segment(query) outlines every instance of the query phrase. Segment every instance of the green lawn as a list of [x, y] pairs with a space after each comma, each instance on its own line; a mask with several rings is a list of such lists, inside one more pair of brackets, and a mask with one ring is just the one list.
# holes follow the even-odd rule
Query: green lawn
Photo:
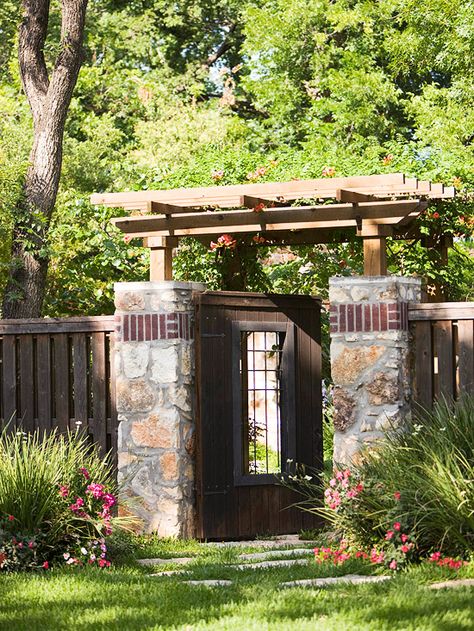
[[[306, 566], [273, 569], [237, 571], [227, 564], [236, 560], [238, 550], [201, 548], [192, 542], [187, 544], [156, 543], [140, 552], [163, 556], [195, 555], [196, 559], [191, 566], [194, 578], [223, 578], [233, 580], [232, 586], [210, 588], [184, 585], [178, 577], [151, 578], [145, 575], [155, 570], [127, 564], [108, 571], [90, 570], [54, 571], [40, 575], [5, 575], [0, 578], [0, 630], [108, 629], [140, 630], [145, 629], [206, 629], [295, 631], [300, 630], [402, 630], [465, 631], [474, 629], [473, 590], [468, 588], [434, 591], [427, 588], [428, 583], [456, 575], [445, 570], [426, 566], [414, 568], [383, 584], [369, 585], [281, 589], [278, 584], [292, 579], [351, 573], [369, 573], [373, 568], [351, 561], [342, 568], [323, 568], [311, 562]], [[457, 576], [474, 576], [472, 565], [460, 571]], [[177, 567], [168, 564], [159, 570]]]

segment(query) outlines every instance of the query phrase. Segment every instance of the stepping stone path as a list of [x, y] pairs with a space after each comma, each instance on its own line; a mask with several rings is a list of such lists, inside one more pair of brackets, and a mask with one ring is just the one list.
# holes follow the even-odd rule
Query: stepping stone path
[[377, 583], [386, 581], [391, 579], [393, 577], [388, 575], [376, 576], [354, 575], [344, 575], [346, 576], [309, 579], [304, 579], [281, 583], [279, 587], [297, 587], [301, 586], [316, 587], [323, 587], [336, 584], [354, 584]]
[[210, 587], [219, 586], [225, 586], [232, 585], [232, 581], [219, 579], [220, 580], [190, 580], [184, 581], [182, 582], [189, 585], [198, 586], [206, 586]]
[[138, 559], [137, 563], [144, 566], [151, 566], [171, 564], [187, 564], [193, 561], [196, 557], [180, 557], [178, 558], [160, 558], [142, 559]]
[[428, 586], [431, 589], [456, 588], [463, 587], [474, 587], [474, 579], [459, 579], [455, 580], [449, 580], [447, 581], [434, 583]]
[[232, 565], [228, 566], [237, 569], [242, 570], [253, 569], [251, 570], [260, 569], [265, 569], [269, 568], [290, 566], [299, 565], [306, 565], [309, 559], [287, 559], [285, 560], [263, 561], [262, 562]]
[[171, 576], [175, 575], [176, 576], [181, 575], [181, 576], [185, 575], [189, 575], [193, 573], [192, 572], [184, 570], [171, 570], [167, 571], [163, 571], [156, 573], [149, 574], [146, 576], [152, 577]]
[[246, 554], [240, 554], [239, 557], [240, 559], [249, 560], [264, 560], [284, 556], [302, 556], [313, 557], [313, 549], [305, 548], [293, 548], [295, 549], [279, 550], [273, 550], [262, 552]]

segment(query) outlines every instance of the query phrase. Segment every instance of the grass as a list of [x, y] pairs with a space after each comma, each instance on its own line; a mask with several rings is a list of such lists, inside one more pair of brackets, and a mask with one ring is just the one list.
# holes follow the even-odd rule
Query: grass
[[[145, 575], [153, 570], [130, 563], [109, 570], [55, 571], [42, 575], [14, 574], [0, 576], [0, 629], [34, 631], [69, 629], [78, 630], [124, 629], [130, 631], [147, 629], [166, 630], [202, 630], [309, 631], [408, 630], [457, 631], [472, 630], [473, 608], [472, 589], [434, 591], [427, 588], [428, 583], [455, 575], [440, 568], [424, 566], [415, 567], [382, 584], [353, 586], [336, 586], [322, 589], [306, 588], [281, 589], [279, 583], [300, 578], [351, 573], [369, 573], [372, 569], [353, 560], [343, 567], [322, 568], [311, 562], [307, 565], [274, 569], [239, 571], [228, 566], [242, 550], [200, 547], [196, 542], [183, 543], [153, 540], [148, 548], [142, 543], [141, 556], [196, 556], [190, 567], [193, 579], [222, 578], [234, 581], [232, 586], [211, 588], [185, 585], [178, 577], [151, 578]], [[456, 576], [474, 576], [472, 564], [459, 572]], [[170, 563], [160, 569], [171, 569], [179, 567]], [[254, 545], [245, 550], [255, 550]]]

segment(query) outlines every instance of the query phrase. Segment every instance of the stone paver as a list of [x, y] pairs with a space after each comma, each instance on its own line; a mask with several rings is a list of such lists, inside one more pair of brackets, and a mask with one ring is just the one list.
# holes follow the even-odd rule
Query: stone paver
[[210, 542], [203, 543], [202, 545], [208, 547], [227, 547], [231, 548], [248, 547], [271, 548], [276, 548], [290, 546], [313, 545], [317, 545], [316, 541], [301, 540], [298, 535], [283, 535], [267, 540], [250, 540], [232, 541]]
[[391, 579], [393, 577], [388, 575], [376, 576], [352, 575], [346, 575], [339, 577], [331, 577], [311, 579], [304, 579], [281, 583], [279, 587], [298, 587], [302, 586], [315, 587], [323, 587], [336, 584], [354, 584], [377, 583], [386, 581]]
[[169, 564], [187, 564], [195, 560], [196, 557], [180, 557], [178, 558], [161, 558], [139, 559], [138, 558], [137, 563], [144, 566], [153, 566]]
[[146, 576], [152, 577], [173, 576], [179, 576], [188, 575], [192, 574], [192, 572], [184, 570], [171, 570], [167, 571], [163, 571], [155, 573], [149, 574]]
[[428, 586], [431, 589], [456, 588], [465, 587], [474, 587], [474, 579], [468, 579], [461, 579], [451, 580], [440, 582], [434, 583]]
[[218, 580], [189, 580], [182, 582], [189, 585], [200, 586], [206, 586], [210, 587], [219, 586], [225, 586], [232, 585], [232, 581], [228, 580], [216, 579]]
[[294, 549], [282, 550], [268, 550], [264, 552], [251, 553], [247, 554], [240, 554], [239, 557], [240, 559], [249, 560], [265, 560], [279, 557], [284, 556], [305, 556], [309, 557], [313, 556], [313, 549], [309, 548], [292, 548]]
[[307, 559], [288, 559], [284, 560], [264, 561], [260, 562], [243, 564], [233, 564], [228, 566], [234, 569], [244, 570], [251, 569], [253, 570], [258, 569], [263, 569], [277, 567], [281, 567], [299, 565], [306, 565], [308, 561]]

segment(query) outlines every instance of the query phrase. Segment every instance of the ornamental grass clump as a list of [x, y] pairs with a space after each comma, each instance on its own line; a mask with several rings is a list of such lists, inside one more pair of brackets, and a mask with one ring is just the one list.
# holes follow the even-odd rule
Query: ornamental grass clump
[[107, 459], [99, 456], [97, 449], [91, 446], [86, 436], [74, 432], [64, 436], [54, 432], [47, 436], [38, 432], [29, 435], [19, 432], [15, 434], [4, 431], [0, 436], [0, 570], [33, 569], [46, 569], [55, 564], [108, 566], [106, 537], [112, 533], [113, 524], [120, 521], [111, 514], [117, 501], [112, 470]]
[[474, 552], [474, 398], [466, 395], [456, 402], [439, 401], [431, 411], [420, 411], [403, 430], [391, 431], [377, 447], [373, 445], [364, 451], [358, 464], [323, 477], [295, 476], [290, 484], [304, 496], [301, 507], [323, 517], [340, 536], [348, 540], [352, 546], [368, 551], [373, 550], [398, 568], [408, 561], [427, 557], [431, 554], [467, 558]]

